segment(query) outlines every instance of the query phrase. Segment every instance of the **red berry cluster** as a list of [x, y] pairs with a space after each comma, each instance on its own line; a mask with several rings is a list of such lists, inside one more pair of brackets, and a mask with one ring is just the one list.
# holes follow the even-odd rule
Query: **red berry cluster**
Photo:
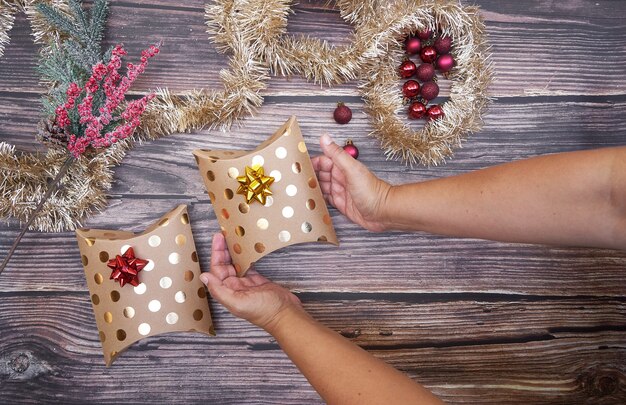
[[[399, 66], [400, 76], [405, 79], [410, 79], [404, 83], [402, 90], [403, 94], [410, 102], [408, 113], [409, 118], [414, 119], [426, 118], [433, 121], [444, 116], [443, 108], [438, 105], [433, 105], [428, 108], [426, 106], [430, 100], [435, 99], [439, 93], [436, 75], [436, 69], [443, 73], [449, 72], [454, 66], [455, 62], [453, 56], [449, 53], [452, 47], [452, 38], [442, 35], [434, 36], [432, 30], [425, 30], [417, 33], [417, 36], [409, 36], [405, 42], [405, 50], [408, 56]], [[418, 53], [421, 63], [418, 67], [409, 57]], [[422, 84], [412, 79], [414, 75]]]

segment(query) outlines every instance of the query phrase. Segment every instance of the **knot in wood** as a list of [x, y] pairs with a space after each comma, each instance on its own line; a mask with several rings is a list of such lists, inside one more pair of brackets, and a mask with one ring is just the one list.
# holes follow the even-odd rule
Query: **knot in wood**
[[595, 398], [604, 397], [612, 395], [619, 389], [620, 381], [624, 377], [619, 370], [611, 369], [592, 369], [584, 373], [580, 378], [582, 386], [589, 394], [590, 397]]
[[617, 376], [611, 374], [598, 374], [594, 380], [594, 392], [598, 392], [598, 396], [605, 396], [609, 395], [613, 393], [617, 390], [618, 386], [618, 380]]
[[20, 353], [8, 362], [9, 367], [15, 372], [20, 374], [25, 372], [29, 368], [30, 364], [30, 360], [28, 356], [24, 353]]
[[346, 329], [342, 329], [340, 332], [341, 335], [347, 338], [355, 338], [361, 335], [361, 331], [360, 329], [348, 328], [344, 328]]

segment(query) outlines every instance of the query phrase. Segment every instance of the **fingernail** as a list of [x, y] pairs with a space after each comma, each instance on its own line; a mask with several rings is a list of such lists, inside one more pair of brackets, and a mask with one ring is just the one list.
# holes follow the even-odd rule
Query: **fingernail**
[[322, 143], [325, 145], [329, 145], [333, 143], [333, 141], [329, 134], [323, 134], [322, 137]]
[[200, 276], [200, 280], [206, 285], [208, 282], [208, 275], [206, 273], [202, 273]]

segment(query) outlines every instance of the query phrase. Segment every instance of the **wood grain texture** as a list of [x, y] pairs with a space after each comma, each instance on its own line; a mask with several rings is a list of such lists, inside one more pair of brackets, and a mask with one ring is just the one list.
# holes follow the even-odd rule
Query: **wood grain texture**
[[[497, 0], [485, 0], [475, 2], [482, 6], [498, 76], [491, 91], [495, 97], [550, 95], [620, 95], [626, 83], [623, 72], [626, 67], [626, 51], [622, 45], [626, 39], [626, 23], [622, 17], [626, 11], [626, 2], [605, 0], [591, 3], [581, 1], [556, 2], [541, 0], [502, 3]], [[225, 57], [217, 53], [206, 33], [203, 0], [193, 0], [174, 5], [168, 1], [112, 2], [107, 43], [124, 42], [131, 55], [136, 55], [148, 43], [164, 39], [163, 52], [154, 62], [144, 78], [139, 80], [134, 90], [141, 91], [154, 86], [167, 86], [174, 91], [183, 91], [193, 88], [221, 88], [218, 73], [224, 66]], [[36, 51], [32, 44], [28, 23], [23, 15], [18, 15], [17, 22], [11, 33], [12, 43], [7, 47], [5, 57], [0, 60], [0, 77], [3, 77], [2, 89], [17, 91], [39, 92], [38, 79], [34, 68], [36, 64]], [[316, 3], [303, 2], [294, 8], [295, 14], [290, 17], [288, 31], [292, 35], [308, 35], [324, 39], [336, 44], [349, 44], [353, 29], [342, 20], [336, 10], [329, 11]], [[267, 94], [276, 95], [298, 94], [305, 81], [295, 77], [290, 81], [277, 78], [271, 81]], [[312, 85], [304, 86], [310, 95], [356, 95], [355, 86], [348, 84], [331, 89]]]
[[[341, 244], [340, 248], [322, 244], [307, 244], [288, 247], [260, 260], [256, 267], [261, 273], [300, 292], [347, 292], [458, 293], [467, 292], [505, 294], [570, 296], [574, 295], [620, 297], [626, 289], [623, 272], [626, 262], [626, 253], [606, 250], [556, 248], [542, 246], [507, 244], [487, 241], [441, 237], [431, 235], [398, 233], [372, 234], [350, 223], [333, 209], [331, 213]], [[72, 233], [50, 234], [29, 233], [0, 281], [1, 291], [66, 290], [86, 289], [76, 241]], [[112, 199], [105, 215], [90, 220], [87, 225], [92, 228], [141, 230], [154, 221], [154, 212], [165, 212], [180, 203], [189, 203], [196, 245], [203, 270], [209, 267], [210, 236], [220, 228], [208, 201], [195, 203], [177, 195], [170, 196]], [[7, 249], [17, 228], [0, 240], [0, 249]], [[46, 281], [42, 280], [41, 267], [46, 269]], [[52, 266], [51, 262], [62, 262], [64, 266]]]
[[[626, 403], [626, 252], [511, 244], [408, 233], [373, 234], [358, 228], [331, 209], [341, 246], [310, 244], [289, 247], [260, 260], [257, 270], [297, 292], [313, 317], [422, 382], [450, 403], [617, 404]], [[410, 168], [384, 159], [377, 140], [366, 136], [371, 130], [354, 82], [328, 89], [306, 83], [300, 78], [271, 78], [260, 113], [228, 132], [212, 131], [175, 135], [135, 147], [116, 170], [108, 208], [85, 223], [89, 227], [141, 231], [163, 213], [180, 203], [188, 204], [202, 269], [208, 269], [211, 234], [220, 229], [190, 153], [195, 148], [253, 149], [291, 115], [297, 115], [311, 153], [318, 154], [317, 137], [326, 130], [342, 141], [352, 137], [361, 151], [360, 160], [384, 179], [395, 184], [447, 176], [536, 155], [626, 144], [626, 2], [608, 1], [480, 0], [492, 47], [496, 78], [491, 90], [496, 99], [485, 118], [485, 130], [471, 136], [444, 166]], [[148, 338], [131, 347], [111, 368], [105, 369], [74, 233], [41, 234], [30, 232], [0, 281], [0, 403], [64, 403], [105, 402], [259, 404], [321, 404], [320, 398], [267, 334], [227, 313], [219, 304], [211, 302], [218, 337], [210, 338], [197, 334], [174, 334]], [[218, 71], [225, 67], [225, 56], [218, 54], [205, 33], [202, 1], [139, 0], [131, 2], [113, 0], [107, 44], [123, 41], [133, 55], [148, 43], [164, 39], [163, 51], [135, 87], [135, 94], [166, 85], [176, 93], [195, 88], [219, 88]], [[39, 108], [35, 50], [24, 15], [19, 15], [0, 67], [0, 141], [10, 141], [23, 151], [43, 150], [34, 140]], [[336, 44], [348, 44], [352, 30], [324, 0], [297, 4], [288, 32], [324, 38]], [[341, 99], [353, 107], [354, 117], [349, 126], [338, 126], [330, 119], [335, 103]], [[0, 253], [7, 250], [20, 227], [12, 221], [0, 231]], [[132, 377], [137, 384], [123, 384]]]
[[[623, 302], [584, 300], [564, 300], [504, 303], [465, 301], [444, 304], [376, 301], [369, 300], [343, 301], [306, 301], [307, 309], [322, 322], [345, 335], [356, 334], [354, 341], [412, 376], [424, 382], [444, 398], [459, 402], [468, 401], [475, 395], [484, 395], [480, 403], [525, 403], [529, 391], [538, 397], [536, 403], [549, 403], [555, 400], [572, 403], [590, 399], [608, 403], [622, 396], [626, 356], [619, 346], [619, 326], [626, 316]], [[0, 338], [3, 352], [0, 356], [0, 378], [4, 379], [3, 394], [27, 402], [44, 399], [71, 402], [105, 399], [111, 402], [144, 400], [197, 402], [203, 400], [225, 403], [318, 403], [318, 399], [268, 335], [227, 313], [218, 305], [212, 306], [218, 337], [210, 338], [197, 334], [174, 334], [152, 337], [135, 344], [109, 370], [99, 366], [101, 352], [87, 294], [34, 293], [27, 302], [18, 295], [5, 297], [0, 304], [0, 320], [6, 328]], [[127, 378], [129, 372], [135, 373], [135, 386], [118, 390], [108, 381]], [[81, 394], [81, 386], [103, 387]], [[177, 379], [178, 374], [193, 375], [193, 381]], [[40, 384], [37, 390], [29, 391], [23, 388], [34, 383]], [[469, 333], [477, 340], [464, 340]]]

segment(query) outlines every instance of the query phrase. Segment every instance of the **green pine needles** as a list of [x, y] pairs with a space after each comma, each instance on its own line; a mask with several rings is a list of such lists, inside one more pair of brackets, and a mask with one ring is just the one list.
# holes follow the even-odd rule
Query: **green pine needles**
[[63, 103], [66, 97], [66, 91], [70, 83], [76, 83], [80, 86], [83, 86], [92, 73], [92, 67], [100, 61], [107, 63], [111, 55], [110, 50], [103, 54], [101, 44], [107, 19], [109, 6], [108, 0], [94, 0], [93, 5], [90, 11], [83, 9], [82, 0], [68, 0], [69, 12], [64, 12], [47, 4], [39, 3], [37, 9], [45, 20], [62, 35], [62, 42], [53, 44], [49, 53], [45, 53], [42, 57], [37, 68], [44, 82], [48, 83], [51, 90], [43, 99], [44, 111], [45, 116], [53, 116], [56, 106]]

